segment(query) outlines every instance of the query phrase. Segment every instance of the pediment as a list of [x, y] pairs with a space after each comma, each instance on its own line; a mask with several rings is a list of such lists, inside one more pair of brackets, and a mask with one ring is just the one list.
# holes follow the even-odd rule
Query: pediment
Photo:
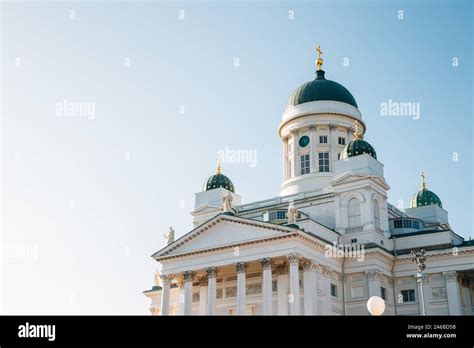
[[376, 183], [381, 186], [387, 190], [390, 189], [390, 188], [386, 181], [382, 177], [378, 176], [365, 174], [351, 173], [346, 173], [338, 177], [332, 182], [332, 186], [335, 186], [359, 181], [368, 179]]
[[156, 259], [163, 257], [209, 249], [227, 247], [236, 244], [240, 244], [259, 240], [277, 238], [288, 234], [294, 232], [294, 229], [286, 227], [244, 218], [220, 214], [212, 219], [191, 231], [168, 246], [157, 252], [152, 256]]
[[217, 206], [213, 205], [205, 204], [199, 207], [191, 213], [193, 216], [199, 214], [216, 213], [216, 211], [222, 210], [222, 207]]

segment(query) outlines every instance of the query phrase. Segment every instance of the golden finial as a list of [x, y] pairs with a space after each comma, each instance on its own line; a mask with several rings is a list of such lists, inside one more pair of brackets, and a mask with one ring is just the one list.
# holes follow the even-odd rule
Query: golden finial
[[358, 124], [356, 120], [354, 123], [355, 127], [354, 138], [355, 140], [359, 140], [360, 138], [360, 134], [358, 130]]
[[426, 189], [425, 176], [423, 171], [421, 174], [421, 187], [422, 191], [425, 191]]
[[217, 174], [221, 174], [221, 159], [219, 156], [217, 160], [218, 164], [217, 169]]
[[318, 59], [316, 60], [317, 70], [322, 70], [321, 68], [323, 64], [324, 61], [323, 60], [321, 57], [323, 53], [321, 50], [319, 44], [317, 48], [316, 47], [316, 51], [318, 54]]

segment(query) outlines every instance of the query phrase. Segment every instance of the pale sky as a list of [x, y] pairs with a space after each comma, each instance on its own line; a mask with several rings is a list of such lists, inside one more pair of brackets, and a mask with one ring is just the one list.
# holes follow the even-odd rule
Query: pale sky
[[[251, 150], [258, 154], [255, 167], [247, 163], [223, 164], [223, 172], [230, 177], [245, 203], [277, 196], [282, 179], [281, 143], [277, 131], [287, 99], [298, 86], [314, 77], [315, 45], [320, 44], [324, 54], [326, 77], [345, 85], [355, 97], [367, 126], [366, 140], [373, 145], [384, 167], [390, 203], [408, 207], [411, 196], [420, 189], [420, 171], [426, 172], [427, 187], [440, 196], [454, 231], [465, 238], [472, 236], [473, 219], [472, 186], [473, 125], [472, 80], [472, 1], [377, 2], [373, 1], [185, 2], [33, 2], [1, 3], [2, 131], [2, 245], [1, 304], [5, 314], [148, 314], [148, 300], [141, 292], [152, 287], [156, 264], [149, 255], [163, 247], [168, 226], [173, 226], [178, 237], [191, 230], [194, 193], [200, 191], [205, 180], [215, 172], [217, 152], [224, 149]], [[388, 101], [420, 103], [420, 118], [381, 116], [380, 104]], [[90, 108], [91, 114], [62, 115], [59, 109], [65, 101]]]

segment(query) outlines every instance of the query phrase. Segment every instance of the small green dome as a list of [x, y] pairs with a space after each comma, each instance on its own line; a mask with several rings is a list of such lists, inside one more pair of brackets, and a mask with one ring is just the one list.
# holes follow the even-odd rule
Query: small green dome
[[410, 203], [410, 207], [413, 208], [430, 205], [436, 204], [440, 207], [442, 208], [442, 203], [440, 199], [435, 193], [431, 191], [426, 189], [425, 176], [423, 172], [421, 175], [422, 180], [421, 181], [421, 190], [413, 196]]
[[207, 191], [221, 187], [226, 189], [234, 193], [234, 186], [231, 180], [226, 176], [221, 173], [220, 165], [216, 174], [211, 176], [205, 183], [203, 189], [203, 191]]
[[300, 104], [316, 101], [336, 101], [349, 104], [357, 108], [358, 107], [354, 97], [345, 87], [338, 83], [330, 80], [326, 80], [324, 76], [325, 72], [319, 69], [316, 73], [316, 77], [314, 80], [307, 82], [299, 87], [291, 96], [288, 103], [287, 108], [293, 107]]
[[411, 208], [436, 204], [440, 207], [442, 208], [442, 203], [439, 197], [433, 192], [425, 189], [426, 190], [422, 190], [415, 194], [411, 200], [410, 205]]
[[340, 157], [341, 160], [345, 160], [352, 157], [364, 154], [368, 154], [375, 159], [377, 159], [376, 153], [374, 148], [367, 142], [361, 139], [356, 137], [356, 138], [347, 144], [342, 151]]

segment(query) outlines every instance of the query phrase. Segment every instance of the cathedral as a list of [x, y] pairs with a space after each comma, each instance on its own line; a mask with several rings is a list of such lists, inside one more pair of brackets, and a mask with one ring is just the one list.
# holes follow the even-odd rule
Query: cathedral
[[[420, 190], [413, 195], [409, 209], [401, 210], [387, 202], [390, 187], [384, 177], [384, 166], [373, 145], [365, 140], [366, 125], [353, 95], [343, 85], [326, 78], [321, 51], [318, 46], [317, 72], [314, 79], [299, 86], [290, 97], [278, 128], [282, 144], [283, 178], [279, 196], [244, 204], [230, 178], [225, 175], [219, 165], [216, 173], [207, 179], [201, 192], [195, 193], [195, 206], [191, 213], [194, 226], [192, 230], [175, 240], [174, 231], [170, 227], [167, 246], [151, 255], [162, 267], [155, 275], [155, 285], [143, 293], [151, 302], [149, 309], [152, 315], [369, 315], [367, 303], [374, 295], [384, 300], [384, 315], [473, 315], [474, 243], [470, 240], [466, 241], [450, 227], [446, 208], [422, 173]], [[414, 255], [418, 253], [424, 255], [416, 261]]]

